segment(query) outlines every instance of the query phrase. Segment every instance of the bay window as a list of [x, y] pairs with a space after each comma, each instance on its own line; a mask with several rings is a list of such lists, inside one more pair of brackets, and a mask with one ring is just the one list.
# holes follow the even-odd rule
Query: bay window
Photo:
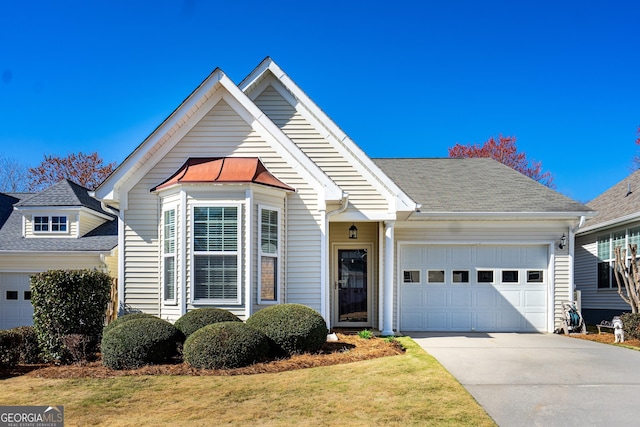
[[176, 220], [175, 209], [165, 210], [163, 216], [163, 259], [163, 298], [166, 303], [176, 303]]
[[258, 289], [259, 303], [276, 303], [278, 300], [279, 288], [279, 281], [278, 266], [280, 242], [279, 241], [279, 211], [277, 210], [264, 207], [259, 207], [259, 219], [260, 223], [259, 230], [259, 258]]
[[192, 215], [193, 237], [192, 298], [193, 302], [210, 303], [235, 304], [240, 303], [240, 274], [239, 239], [240, 233], [239, 206], [194, 206]]

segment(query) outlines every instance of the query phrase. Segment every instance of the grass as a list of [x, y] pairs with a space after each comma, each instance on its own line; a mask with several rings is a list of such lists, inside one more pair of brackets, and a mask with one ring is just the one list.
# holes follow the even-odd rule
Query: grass
[[96, 425], [123, 426], [165, 425], [268, 426], [310, 425], [321, 426], [404, 426], [408, 425], [493, 426], [493, 421], [457, 381], [434, 359], [409, 338], [398, 338], [407, 351], [404, 355], [379, 358], [360, 362], [276, 373], [236, 376], [128, 376], [103, 379], [88, 378], [76, 379], [49, 379], [20, 376], [0, 381], [2, 405], [65, 405], [65, 426]]

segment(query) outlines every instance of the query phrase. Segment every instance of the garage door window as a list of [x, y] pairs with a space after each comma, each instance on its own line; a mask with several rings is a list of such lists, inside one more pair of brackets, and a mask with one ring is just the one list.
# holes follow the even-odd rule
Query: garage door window
[[428, 273], [428, 283], [444, 283], [445, 281], [445, 274], [444, 270], [429, 270]]
[[30, 300], [31, 300], [31, 291], [24, 291], [24, 299], [25, 301]]
[[494, 283], [494, 271], [490, 270], [480, 270], [478, 271], [477, 272], [477, 282], [480, 283]]
[[519, 275], [517, 270], [505, 270], [503, 271], [502, 272], [502, 283], [518, 283], [519, 281]]
[[543, 271], [541, 270], [528, 270], [527, 273], [527, 283], [542, 283], [543, 281]]
[[453, 270], [452, 275], [453, 283], [469, 283], [469, 271], [467, 270]]
[[421, 282], [420, 277], [420, 270], [404, 270], [403, 273], [403, 283], [411, 283], [418, 284]]
[[18, 292], [16, 291], [6, 291], [6, 300], [18, 300]]

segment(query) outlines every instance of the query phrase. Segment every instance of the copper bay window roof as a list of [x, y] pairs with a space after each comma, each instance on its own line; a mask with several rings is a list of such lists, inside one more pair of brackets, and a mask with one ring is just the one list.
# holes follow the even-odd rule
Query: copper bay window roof
[[270, 173], [258, 157], [223, 157], [221, 158], [190, 158], [169, 178], [155, 187], [151, 191], [159, 190], [179, 184], [193, 184], [216, 183], [220, 184], [231, 183], [254, 183], [273, 187], [289, 191], [296, 190], [284, 183]]

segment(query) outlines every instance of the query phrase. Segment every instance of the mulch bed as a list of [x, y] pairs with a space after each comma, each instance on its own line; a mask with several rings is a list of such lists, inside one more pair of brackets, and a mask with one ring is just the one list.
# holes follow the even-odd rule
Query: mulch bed
[[160, 375], [219, 376], [246, 375], [264, 373], [273, 373], [308, 368], [348, 363], [388, 356], [403, 354], [404, 350], [397, 341], [389, 342], [383, 339], [375, 338], [367, 340], [354, 335], [337, 334], [340, 341], [326, 343], [320, 353], [296, 355], [289, 358], [263, 363], [258, 363], [247, 367], [224, 370], [212, 370], [198, 369], [191, 367], [185, 363], [147, 366], [138, 369], [128, 370], [113, 370], [104, 366], [99, 361], [83, 364], [57, 366], [51, 365], [26, 365], [4, 370], [0, 369], [0, 378], [4, 378], [21, 375], [42, 378], [111, 378], [123, 376]]
[[[604, 332], [600, 334], [596, 333], [578, 334], [571, 334], [570, 337], [575, 338], [593, 341], [608, 344], [614, 344], [615, 338], [614, 333]], [[625, 345], [640, 348], [640, 340], [636, 339], [625, 339], [624, 343], [621, 345]]]

